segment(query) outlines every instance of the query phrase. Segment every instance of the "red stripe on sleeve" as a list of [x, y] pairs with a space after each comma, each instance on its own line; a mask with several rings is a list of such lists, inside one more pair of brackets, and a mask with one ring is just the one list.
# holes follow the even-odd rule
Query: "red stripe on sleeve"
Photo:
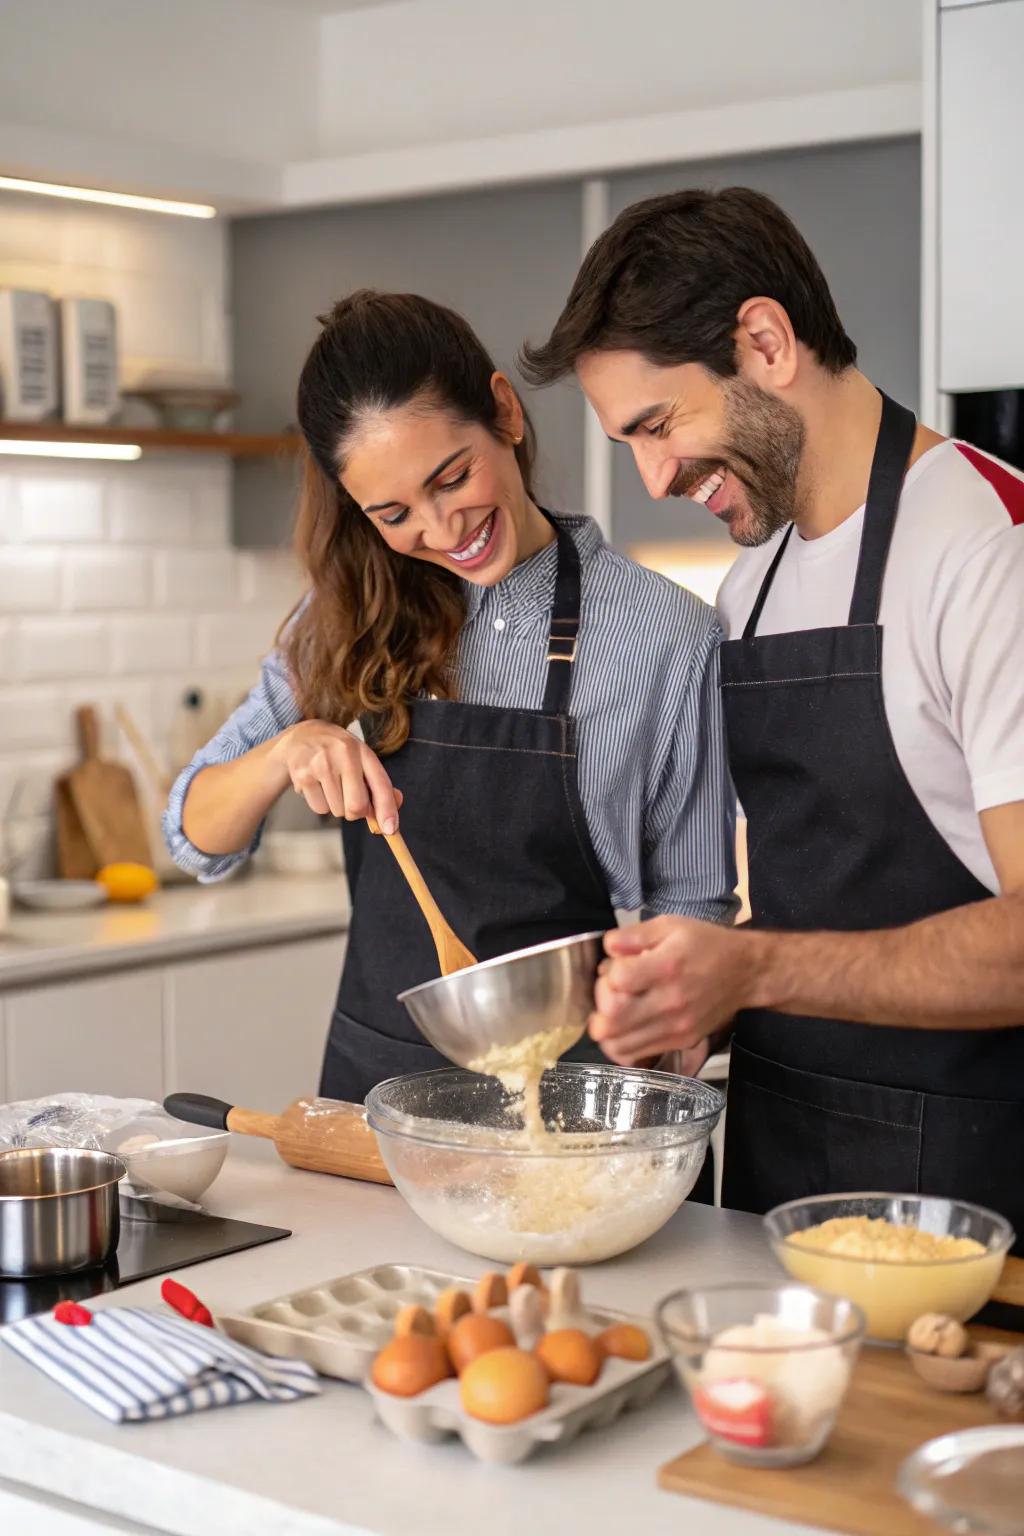
[[1016, 475], [1004, 465], [990, 458], [977, 449], [967, 444], [957, 442], [956, 447], [979, 473], [992, 485], [1007, 511], [1011, 520], [1015, 525], [1024, 524], [1024, 480]]

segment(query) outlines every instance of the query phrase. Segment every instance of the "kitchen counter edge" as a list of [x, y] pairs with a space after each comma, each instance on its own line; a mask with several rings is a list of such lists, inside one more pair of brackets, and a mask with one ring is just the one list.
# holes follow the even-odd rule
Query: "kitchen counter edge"
[[45, 912], [14, 908], [8, 928], [0, 934], [0, 993], [18, 987], [216, 953], [343, 933], [348, 929], [350, 913], [347, 886], [342, 872], [306, 877], [252, 875], [214, 885], [172, 885], [138, 905], [107, 904], [87, 911]]

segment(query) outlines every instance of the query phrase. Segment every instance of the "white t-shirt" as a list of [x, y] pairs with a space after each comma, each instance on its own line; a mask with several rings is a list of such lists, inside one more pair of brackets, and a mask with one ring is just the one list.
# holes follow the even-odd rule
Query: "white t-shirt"
[[[995, 893], [999, 887], [977, 817], [981, 810], [1024, 799], [1024, 475], [969, 445], [950, 440], [934, 446], [915, 462], [906, 476], [886, 569], [881, 600], [883, 699], [898, 758], [917, 798], [948, 845], [982, 884]], [[847, 624], [865, 509], [861, 507], [827, 535], [809, 541], [792, 534], [758, 623], [758, 635]], [[724, 580], [717, 600], [721, 621], [729, 639], [740, 637], [782, 533], [760, 548], [742, 551]]]

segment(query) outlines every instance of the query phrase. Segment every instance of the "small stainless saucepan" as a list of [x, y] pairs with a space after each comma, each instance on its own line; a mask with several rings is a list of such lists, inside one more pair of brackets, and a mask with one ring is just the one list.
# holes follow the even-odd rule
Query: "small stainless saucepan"
[[64, 1148], [29, 1148], [0, 1152], [0, 1276], [17, 1278], [66, 1273], [103, 1264], [116, 1249], [120, 1228], [118, 1184], [127, 1171], [123, 1160], [107, 1152]]

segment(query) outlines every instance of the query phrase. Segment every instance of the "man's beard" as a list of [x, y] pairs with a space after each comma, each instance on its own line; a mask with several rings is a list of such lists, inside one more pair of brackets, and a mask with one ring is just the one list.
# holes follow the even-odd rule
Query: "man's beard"
[[797, 501], [797, 483], [805, 436], [804, 421], [795, 409], [762, 388], [734, 376], [723, 381], [725, 404], [725, 445], [720, 456], [689, 462], [670, 487], [670, 495], [687, 496], [724, 465], [743, 486], [747, 504], [722, 515], [733, 541], [747, 547], [762, 545], [794, 518]]

